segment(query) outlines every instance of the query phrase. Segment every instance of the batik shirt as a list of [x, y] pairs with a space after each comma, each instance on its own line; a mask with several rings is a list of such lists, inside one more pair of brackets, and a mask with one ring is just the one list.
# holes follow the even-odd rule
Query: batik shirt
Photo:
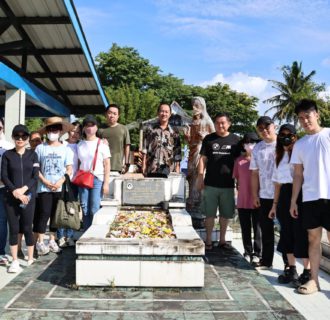
[[163, 130], [158, 123], [146, 129], [144, 135], [144, 152], [147, 156], [147, 173], [153, 173], [158, 172], [160, 168], [168, 167], [170, 173], [175, 170], [175, 162], [181, 162], [181, 146], [179, 134], [172, 129], [169, 124], [166, 129]]

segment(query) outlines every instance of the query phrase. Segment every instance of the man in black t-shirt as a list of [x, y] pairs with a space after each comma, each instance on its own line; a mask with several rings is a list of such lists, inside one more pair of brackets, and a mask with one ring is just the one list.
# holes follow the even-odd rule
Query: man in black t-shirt
[[[214, 225], [214, 220], [219, 207], [220, 223], [220, 236], [219, 247], [225, 249], [232, 248], [226, 242], [225, 237], [229, 219], [233, 218], [235, 210], [234, 189], [234, 180], [232, 176], [234, 163], [234, 155], [236, 146], [239, 140], [238, 136], [233, 134], [228, 131], [231, 125], [229, 116], [225, 113], [220, 113], [216, 115], [214, 122], [216, 132], [208, 135], [204, 138], [200, 152], [201, 156], [198, 169], [199, 170], [198, 183], [203, 192], [201, 208], [206, 217], [205, 225], [206, 231], [206, 250], [212, 250], [212, 232]], [[204, 171], [206, 170], [205, 178], [203, 184]]]

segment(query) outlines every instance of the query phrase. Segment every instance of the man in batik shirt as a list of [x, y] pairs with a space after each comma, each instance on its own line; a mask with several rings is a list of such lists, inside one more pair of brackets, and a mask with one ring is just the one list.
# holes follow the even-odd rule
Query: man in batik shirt
[[169, 120], [171, 115], [171, 107], [167, 104], [161, 104], [158, 108], [158, 122], [146, 130], [144, 134], [144, 144], [143, 151], [144, 155], [143, 160], [143, 173], [152, 176], [165, 177], [171, 172], [175, 172], [179, 173], [180, 169], [181, 153], [181, 146], [179, 134], [173, 130], [169, 124]]

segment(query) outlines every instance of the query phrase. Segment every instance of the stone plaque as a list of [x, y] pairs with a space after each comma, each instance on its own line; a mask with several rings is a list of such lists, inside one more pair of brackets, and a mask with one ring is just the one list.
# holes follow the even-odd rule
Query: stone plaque
[[126, 179], [123, 181], [122, 200], [122, 205], [158, 205], [165, 200], [165, 187], [164, 180], [160, 179], [155, 179], [149, 178], [151, 179], [144, 179], [138, 180], [130, 179]]

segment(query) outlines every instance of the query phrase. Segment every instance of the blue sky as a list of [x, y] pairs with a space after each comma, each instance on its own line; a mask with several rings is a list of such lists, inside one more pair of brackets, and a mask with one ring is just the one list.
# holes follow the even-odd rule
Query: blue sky
[[[281, 80], [280, 66], [289, 65], [295, 60], [302, 61], [305, 74], [313, 70], [317, 71], [314, 81], [326, 83], [328, 93], [330, 88], [330, 1], [320, 0], [170, 0], [75, 0], [75, 5], [94, 58], [100, 51], [107, 51], [114, 42], [121, 46], [131, 46], [138, 50], [142, 57], [149, 59], [152, 64], [160, 67], [164, 73], [171, 73], [184, 80], [186, 84], [203, 85], [203, 86], [217, 82], [228, 83], [233, 89], [257, 96], [262, 101], [275, 93], [268, 81], [270, 79]], [[260, 103], [258, 107], [261, 113], [269, 107]]]

